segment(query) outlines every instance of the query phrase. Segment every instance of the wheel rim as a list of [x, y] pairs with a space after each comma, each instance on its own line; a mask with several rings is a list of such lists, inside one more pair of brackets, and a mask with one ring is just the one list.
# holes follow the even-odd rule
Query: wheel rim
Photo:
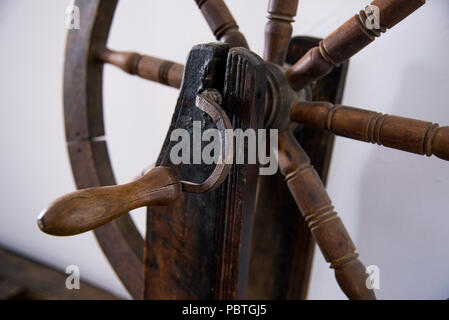
[[[91, 0], [78, 0], [75, 4], [80, 8], [81, 16], [81, 29], [68, 32], [66, 47], [64, 73], [64, 115], [67, 145], [74, 177], [78, 189], [83, 188], [116, 184], [110, 161], [106, 142], [103, 138], [104, 132], [102, 105], [102, 87], [103, 63], [95, 59], [95, 49], [105, 47], [117, 1]], [[128, 214], [95, 230], [94, 233], [99, 244], [116, 273], [133, 298], [137, 299], [141, 298], [143, 278], [143, 253], [144, 241], [131, 218]]]

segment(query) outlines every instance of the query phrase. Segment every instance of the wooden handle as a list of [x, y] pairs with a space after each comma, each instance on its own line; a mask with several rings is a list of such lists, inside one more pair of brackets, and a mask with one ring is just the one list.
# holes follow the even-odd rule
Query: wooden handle
[[329, 197], [317, 173], [312, 167], [308, 156], [289, 131], [279, 133], [279, 165], [282, 173], [285, 177], [290, 191], [294, 198], [326, 260], [331, 264], [331, 268], [335, 269], [335, 274], [338, 284], [349, 299], [375, 299], [374, 291], [366, 286], [367, 273], [365, 268], [358, 258], [355, 246], [341, 220], [337, 215]]
[[38, 224], [41, 230], [52, 235], [65, 236], [77, 234], [94, 229], [130, 211], [139, 207], [154, 205], [167, 205], [178, 197], [180, 193], [181, 186], [177, 179], [169, 168], [163, 167], [155, 167], [139, 179], [130, 183], [122, 185], [91, 188], [84, 189], [62, 196], [51, 204], [48, 209], [44, 210], [38, 218]]
[[232, 47], [240, 47], [249, 48], [246, 40], [242, 33], [240, 32], [237, 24], [231, 13], [223, 0], [195, 0], [198, 6], [215, 36], [217, 40], [227, 43]]
[[331, 72], [334, 67], [343, 63], [362, 49], [372, 42], [384, 32], [404, 19], [420, 7], [425, 4], [425, 0], [374, 0], [370, 5], [379, 8], [379, 29], [376, 29], [367, 24], [368, 17], [372, 15], [371, 7], [368, 7], [350, 19], [320, 42], [319, 47], [314, 47], [307, 53], [286, 72], [286, 77], [290, 84], [295, 90], [299, 90], [311, 82], [317, 80]]
[[292, 32], [292, 27], [291, 23], [294, 22], [294, 16], [296, 15], [298, 4], [298, 0], [269, 0], [268, 9], [268, 21], [265, 27], [265, 39], [264, 58], [265, 60], [279, 65], [283, 65], [287, 54], [288, 44], [289, 44]]
[[418, 154], [430, 156], [433, 155], [445, 160], [449, 160], [449, 127], [439, 127], [439, 125], [429, 122], [402, 117], [394, 116], [361, 109], [331, 104], [326, 102], [302, 102], [293, 105], [291, 111], [291, 119], [313, 128], [327, 130], [338, 135], [362, 141], [374, 143], [388, 147]]

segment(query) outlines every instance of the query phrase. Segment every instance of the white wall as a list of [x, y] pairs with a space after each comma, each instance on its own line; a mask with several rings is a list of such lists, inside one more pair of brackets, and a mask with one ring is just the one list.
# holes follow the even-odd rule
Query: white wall
[[[92, 233], [66, 238], [51, 237], [39, 232], [35, 222], [37, 214], [53, 199], [75, 189], [65, 146], [62, 109], [62, 72], [65, 37], [64, 12], [69, 1], [1, 0], [0, 5], [1, 76], [0, 80], [1, 122], [0, 244], [62, 269], [69, 264], [79, 264], [83, 278], [124, 297], [128, 295], [102, 255]], [[383, 299], [449, 299], [449, 164], [436, 158], [426, 158], [338, 137], [330, 173], [328, 190], [366, 265], [379, 265], [381, 273], [381, 288], [376, 294]], [[449, 125], [449, 107], [445, 96], [449, 87], [449, 72], [446, 61], [449, 54], [449, 1], [433, 0], [351, 60], [344, 100], [345, 104], [437, 122]], [[177, 90], [131, 77], [111, 67], [106, 67], [104, 96], [107, 137], [116, 175], [120, 184], [128, 181], [155, 160], [165, 135], [177, 97]], [[189, 50], [193, 45], [214, 40], [193, 1], [158, 1], [137, 0], [120, 2], [111, 31], [109, 44], [112, 49], [131, 50], [184, 63]], [[366, 5], [365, 0], [301, 0], [293, 34], [324, 36]], [[266, 0], [228, 0], [227, 2], [254, 52], [261, 53], [263, 46], [263, 31], [266, 14]], [[309, 297], [313, 299], [344, 299], [321, 254], [317, 250], [313, 267]], [[145, 226], [144, 210], [133, 214], [141, 231]]]

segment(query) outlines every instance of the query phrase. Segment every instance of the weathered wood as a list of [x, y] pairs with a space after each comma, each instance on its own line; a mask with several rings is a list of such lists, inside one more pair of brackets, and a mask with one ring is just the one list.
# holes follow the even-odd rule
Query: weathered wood
[[344, 106], [331, 104], [326, 102], [301, 102], [293, 105], [291, 112], [291, 119], [316, 129], [326, 130], [337, 135], [385, 146], [405, 151], [428, 156], [435, 155], [440, 158], [445, 160], [449, 160], [449, 127], [439, 127], [439, 125], [429, 122], [407, 118], [383, 114], [371, 111]]
[[425, 4], [425, 0], [375, 0], [370, 4], [379, 8], [380, 25], [380, 29], [375, 29], [367, 26], [366, 20], [371, 16], [371, 9], [368, 7], [350, 19], [320, 42], [319, 46], [313, 48], [289, 69], [286, 74], [287, 79], [292, 87], [296, 90], [303, 88], [308, 84], [326, 75], [335, 67], [343, 63], [362, 49], [372, 42], [385, 31], [404, 19], [420, 7]]
[[240, 47], [249, 48], [246, 40], [242, 33], [240, 32], [237, 24], [231, 13], [223, 0], [195, 0], [198, 6], [217, 40], [227, 43], [232, 47]]
[[296, 141], [291, 132], [284, 131], [279, 134], [279, 164], [281, 171], [294, 198], [326, 260], [335, 270], [336, 279], [344, 293], [351, 299], [375, 299], [374, 291], [367, 288], [366, 283], [366, 269], [358, 259], [358, 255], [355, 251], [356, 249], [341, 220], [337, 215], [318, 175], [311, 165], [309, 157]]
[[[106, 42], [117, 1], [113, 0], [78, 0], [74, 3], [80, 8], [80, 23], [82, 27], [77, 31], [68, 31], [64, 71], [64, 112], [66, 136], [73, 173], [78, 189], [115, 184], [114, 178], [105, 142], [98, 138], [104, 135], [102, 104], [102, 80], [103, 64], [96, 58], [95, 49], [106, 47]], [[134, 298], [141, 298], [142, 286], [142, 275], [143, 239], [129, 216], [125, 215], [95, 230], [95, 234], [102, 249], [122, 282]]]
[[55, 299], [64, 300], [68, 299], [72, 300], [76, 299], [85, 300], [114, 300], [118, 298], [105, 291], [95, 287], [83, 281], [80, 282], [80, 288], [76, 290], [68, 290], [65, 285], [68, 275], [66, 274], [0, 247], [0, 299]]
[[97, 55], [100, 60], [111, 64], [132, 75], [137, 75], [142, 78], [164, 84], [175, 88], [179, 88], [181, 84], [184, 66], [181, 64], [145, 55], [141, 55], [134, 52], [120, 52], [103, 48], [105, 49], [97, 50]]
[[[248, 268], [250, 235], [255, 197], [255, 185], [258, 169], [256, 165], [233, 165], [228, 177], [216, 191], [202, 194], [190, 194], [184, 193], [172, 204], [166, 207], [151, 207], [148, 211], [147, 228], [145, 282], [145, 299], [233, 299], [245, 296]], [[167, 138], [160, 154], [157, 164], [170, 167], [180, 176], [190, 181], [201, 181], [208, 176], [214, 166], [183, 164], [174, 166], [169, 157], [171, 147], [176, 143], [169, 140], [171, 132], [177, 128], [183, 128], [192, 133], [193, 120], [202, 121], [204, 131], [212, 126], [211, 120], [194, 110], [194, 103], [197, 92], [209, 88], [216, 88], [223, 96], [222, 108], [226, 111], [235, 129], [261, 128], [263, 124], [263, 110], [266, 76], [264, 63], [257, 56], [242, 48], [229, 49], [227, 45], [211, 44], [194, 47], [190, 54], [185, 68], [183, 84]]]
[[267, 18], [270, 20], [266, 23], [265, 30], [265, 35], [264, 60], [270, 62], [281, 65], [285, 62], [288, 47], [293, 29], [291, 25], [294, 21], [294, 17], [296, 14], [298, 4], [298, 0], [269, 0], [268, 9], [269, 16]]

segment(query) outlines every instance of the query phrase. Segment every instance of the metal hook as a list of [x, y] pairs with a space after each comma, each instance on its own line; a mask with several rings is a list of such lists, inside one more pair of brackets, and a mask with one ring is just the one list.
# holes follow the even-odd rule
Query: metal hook
[[196, 96], [196, 107], [203, 111], [211, 117], [217, 128], [220, 135], [221, 148], [219, 158], [215, 167], [211, 175], [203, 182], [199, 184], [187, 181], [180, 181], [183, 191], [193, 193], [202, 193], [214, 190], [224, 181], [228, 174], [232, 164], [233, 155], [232, 144], [228, 139], [226, 132], [227, 129], [232, 130], [232, 125], [227, 115], [220, 105], [221, 101], [221, 96], [217, 90], [213, 89], [208, 89]]

